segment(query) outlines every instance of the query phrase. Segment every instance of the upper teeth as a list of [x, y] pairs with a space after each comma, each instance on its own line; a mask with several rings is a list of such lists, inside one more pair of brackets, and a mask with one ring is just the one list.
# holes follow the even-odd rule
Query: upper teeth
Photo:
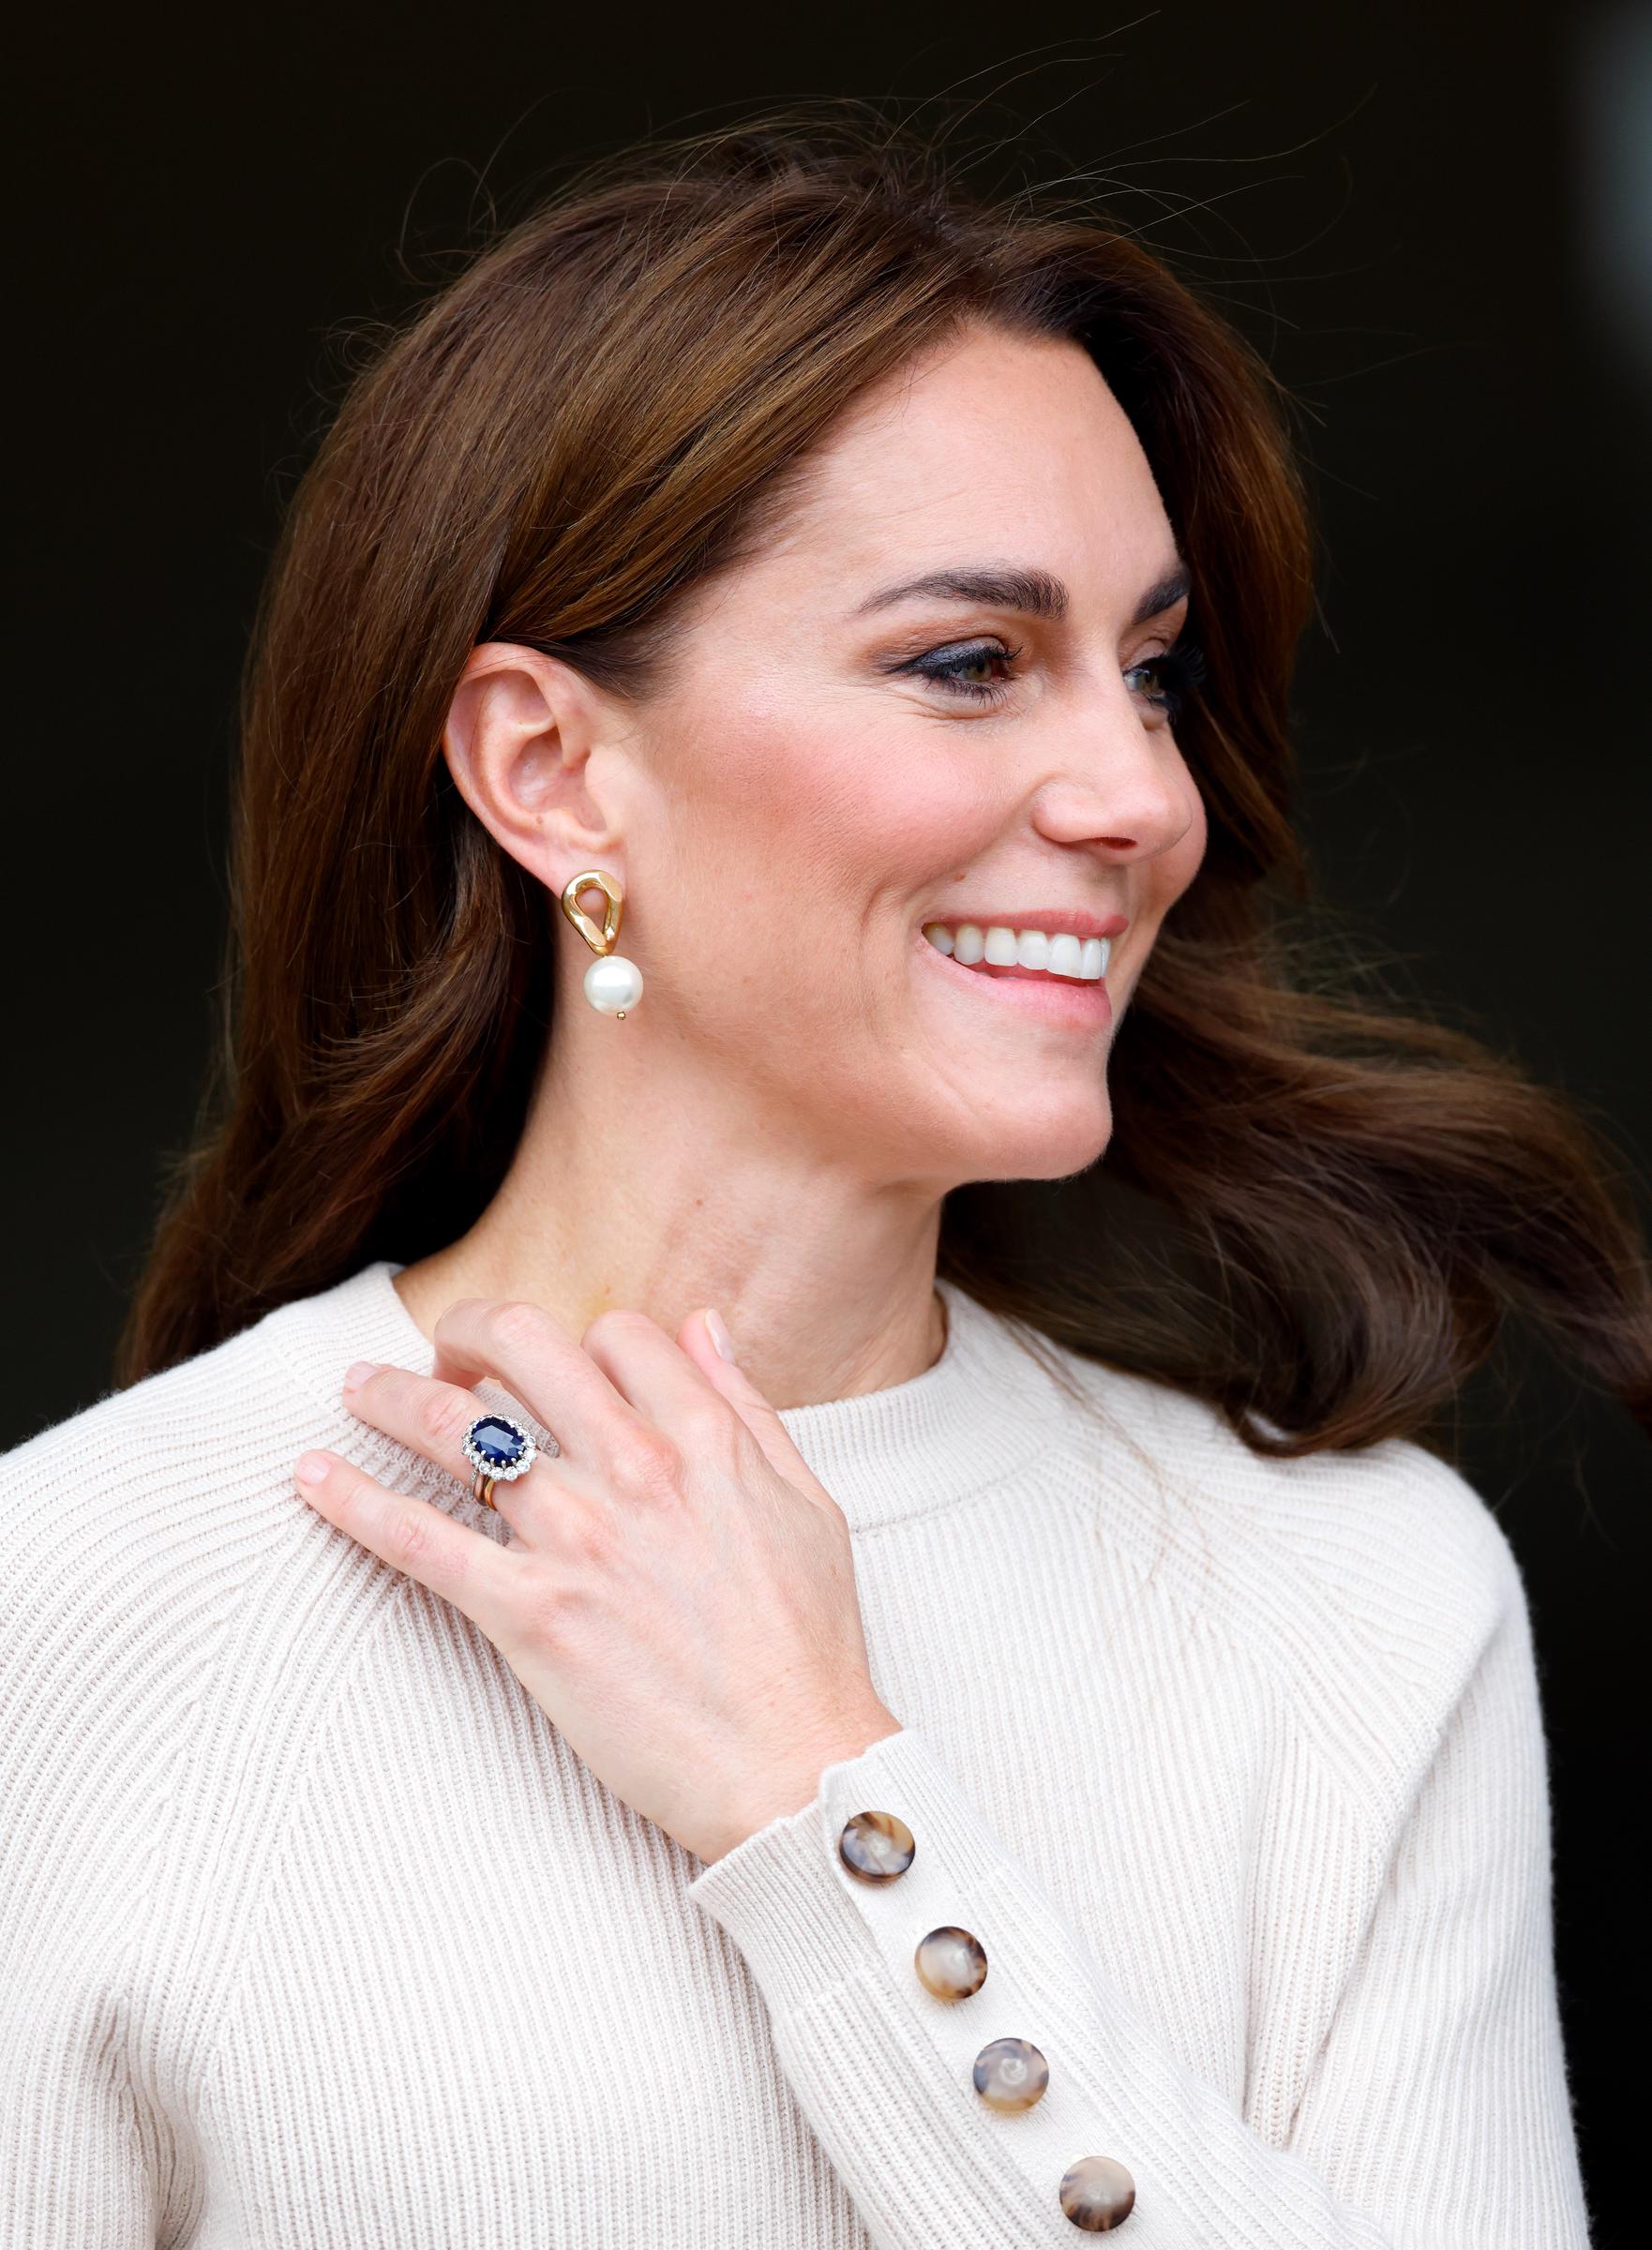
[[968, 966], [985, 960], [989, 965], [1019, 968], [1093, 981], [1104, 977], [1110, 952], [1110, 939], [1030, 929], [1016, 930], [1007, 925], [962, 923], [955, 930], [941, 922], [923, 924], [923, 934], [936, 949]]

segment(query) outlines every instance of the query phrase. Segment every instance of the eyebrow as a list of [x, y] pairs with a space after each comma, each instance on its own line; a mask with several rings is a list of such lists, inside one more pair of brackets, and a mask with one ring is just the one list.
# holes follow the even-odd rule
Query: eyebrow
[[[953, 600], [1011, 609], [1054, 622], [1065, 616], [1070, 605], [1070, 592], [1063, 579], [1038, 567], [946, 567], [877, 591], [859, 605], [854, 614], [865, 614], [913, 598]], [[1144, 592], [1130, 622], [1132, 630], [1170, 609], [1190, 592], [1191, 578], [1185, 562], [1179, 556], [1171, 571]]]

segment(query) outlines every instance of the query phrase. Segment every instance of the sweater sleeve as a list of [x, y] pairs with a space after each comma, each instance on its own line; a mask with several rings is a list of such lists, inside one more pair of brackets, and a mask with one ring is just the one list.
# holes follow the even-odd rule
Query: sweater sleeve
[[0, 1532], [7, 1561], [0, 1582], [0, 2250], [145, 2249], [170, 2236], [171, 2192], [185, 2177], [170, 2120], [143, 2079], [142, 2027], [128, 1970], [144, 1921], [144, 1883], [186, 1713], [191, 1651], [176, 1582], [149, 1582], [142, 1563], [143, 1540], [122, 1510], [97, 1505], [98, 1462], [85, 1419], [47, 1433], [0, 1459]]
[[[1511, 1552], [1499, 1541], [1508, 1568], [1494, 1621], [1439, 1729], [1378, 1883], [1367, 1928], [1283, 2147], [1261, 2138], [1221, 2091], [1189, 2072], [1138, 2004], [1104, 1974], [1057, 1908], [972, 1805], [923, 1731], [909, 1725], [825, 1770], [813, 1803], [761, 1828], [692, 1880], [690, 1895], [737, 1942], [765, 1998], [778, 2058], [794, 2093], [880, 2250], [986, 2250], [1074, 2241], [1084, 2222], [1064, 2215], [1059, 2183], [1079, 2158], [1109, 2157], [1130, 2176], [1134, 2200], [1121, 2223], [1143, 2250], [1588, 2250], [1587, 2221], [1565, 2070], [1551, 1937], [1550, 1815], [1545, 1744], [1524, 1592]], [[864, 1809], [896, 1813], [915, 1840], [908, 1870], [875, 1886], [849, 1874], [836, 1848], [844, 1823]], [[973, 2090], [976, 2055], [1000, 2039], [1031, 2043], [1048, 2065], [1044, 2097], [1016, 2114], [991, 2108]], [[968, 1999], [933, 1998], [913, 1969], [917, 1941], [940, 1925], [962, 1926], [985, 1948], [988, 1975]]]

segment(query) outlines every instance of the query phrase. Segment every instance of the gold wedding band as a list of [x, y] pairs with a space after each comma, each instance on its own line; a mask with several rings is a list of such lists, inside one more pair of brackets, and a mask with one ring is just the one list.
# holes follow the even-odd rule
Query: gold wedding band
[[487, 1507], [493, 1508], [494, 1505], [490, 1495], [497, 1478], [483, 1474], [479, 1468], [473, 1468], [471, 1485], [472, 1494]]

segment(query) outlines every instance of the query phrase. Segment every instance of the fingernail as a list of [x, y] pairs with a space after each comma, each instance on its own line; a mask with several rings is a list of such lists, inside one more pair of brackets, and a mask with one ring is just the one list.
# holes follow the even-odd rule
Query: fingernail
[[704, 1314], [705, 1325], [716, 1350], [726, 1360], [733, 1361], [736, 1353], [731, 1337], [719, 1312], [713, 1308], [708, 1308]]
[[296, 1465], [295, 1474], [299, 1481], [308, 1484], [316, 1484], [323, 1480], [328, 1472], [329, 1462], [324, 1455], [313, 1452], [306, 1452], [299, 1460]]
[[355, 1363], [349, 1368], [344, 1379], [344, 1388], [349, 1389], [357, 1388], [378, 1371], [376, 1363], [363, 1361]]

